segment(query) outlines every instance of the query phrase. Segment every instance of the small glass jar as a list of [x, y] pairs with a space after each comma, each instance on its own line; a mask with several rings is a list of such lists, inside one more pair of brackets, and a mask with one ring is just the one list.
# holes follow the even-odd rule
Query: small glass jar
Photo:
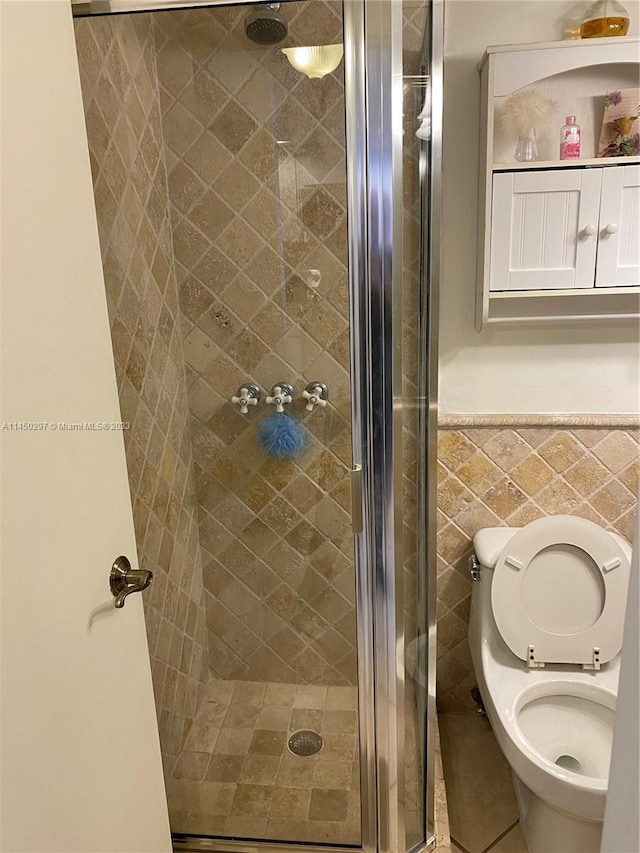
[[580, 28], [580, 38], [588, 38], [622, 36], [627, 34], [629, 26], [629, 14], [622, 4], [616, 0], [596, 0], [586, 9]]

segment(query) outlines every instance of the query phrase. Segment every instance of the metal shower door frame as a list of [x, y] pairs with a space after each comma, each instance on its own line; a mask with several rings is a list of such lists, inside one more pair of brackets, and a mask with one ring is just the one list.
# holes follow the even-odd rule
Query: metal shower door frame
[[[403, 0], [344, 0], [349, 270], [351, 317], [351, 354], [353, 463], [361, 468], [363, 533], [356, 537], [356, 556], [361, 752], [364, 850], [391, 853], [406, 851], [404, 771], [405, 723], [405, 653], [403, 593], [402, 496], [402, 410], [407, 403], [402, 396], [403, 160]], [[423, 840], [412, 846], [412, 853], [419, 853], [434, 846], [435, 669], [436, 663], [435, 561], [436, 557], [435, 492], [437, 397], [438, 292], [440, 261], [440, 210], [442, 145], [444, 0], [426, 0], [429, 18], [421, 53], [429, 80], [431, 108], [431, 137], [420, 153], [420, 194], [422, 214], [420, 352], [418, 372], [419, 482], [418, 508], [424, 510], [424, 527], [419, 536], [419, 570], [426, 585], [424, 627], [427, 638], [425, 712], [426, 767]]]

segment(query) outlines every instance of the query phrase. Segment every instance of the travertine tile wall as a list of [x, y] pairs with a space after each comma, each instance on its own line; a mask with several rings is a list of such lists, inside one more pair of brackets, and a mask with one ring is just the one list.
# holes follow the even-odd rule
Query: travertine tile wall
[[639, 434], [637, 430], [582, 428], [486, 428], [441, 430], [439, 438], [438, 537], [438, 659], [437, 672], [438, 704], [441, 710], [462, 710], [475, 708], [468, 691], [477, 683], [469, 653], [467, 637], [471, 589], [467, 561], [472, 549], [472, 537], [479, 528], [490, 526], [522, 526], [535, 519], [552, 514], [566, 514], [580, 516], [631, 539], [638, 489], [639, 455]]
[[148, 15], [95, 18], [75, 23], [113, 347], [122, 418], [132, 425], [124, 434], [138, 553], [141, 565], [155, 571], [151, 589], [143, 594], [147, 631], [165, 772], [169, 775], [190, 728], [208, 668], [203, 590], [183, 351], [173, 259], [152, 24]]
[[[343, 67], [321, 80], [310, 80], [291, 68], [280, 46], [340, 42], [342, 29], [339, 5], [321, 2], [284, 4], [281, 11], [289, 23], [289, 38], [277, 47], [256, 46], [244, 36], [244, 8], [192, 10], [157, 15], [158, 66], [176, 262], [193, 424], [193, 448], [199, 510], [211, 671], [221, 678], [352, 685], [356, 678], [353, 549], [349, 511], [350, 423], [345, 194]], [[302, 420], [311, 444], [297, 461], [278, 461], [265, 457], [256, 441], [258, 421], [274, 411], [263, 402], [242, 416], [229, 400], [248, 379], [260, 384], [264, 394], [280, 381], [293, 383], [298, 395], [288, 411]], [[311, 380], [323, 380], [330, 388], [330, 406], [307, 413], [299, 394]]]

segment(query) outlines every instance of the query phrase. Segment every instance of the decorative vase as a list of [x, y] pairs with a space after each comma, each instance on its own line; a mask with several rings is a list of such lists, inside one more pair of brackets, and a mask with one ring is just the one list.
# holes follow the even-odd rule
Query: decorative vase
[[629, 26], [629, 13], [618, 0], [595, 0], [584, 13], [584, 17], [580, 29], [580, 38], [626, 36]]
[[519, 135], [517, 145], [515, 151], [514, 158], [516, 162], [523, 162], [538, 161], [538, 155], [535, 130], [532, 126], [526, 133]]

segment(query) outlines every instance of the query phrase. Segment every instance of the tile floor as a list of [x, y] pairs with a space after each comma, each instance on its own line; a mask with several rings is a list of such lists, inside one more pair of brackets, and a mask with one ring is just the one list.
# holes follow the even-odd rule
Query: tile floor
[[439, 715], [439, 723], [442, 758], [445, 779], [452, 853], [527, 853], [527, 849], [518, 821], [518, 812], [511, 779], [511, 771], [500, 750], [487, 720], [473, 713], [444, 713]]
[[446, 787], [442, 762], [441, 743], [438, 721], [436, 721], [435, 763], [434, 772], [434, 818], [435, 850], [439, 853], [451, 853], [450, 831]]
[[[355, 687], [329, 687], [275, 683], [216, 680], [210, 682], [182, 752], [166, 782], [172, 830], [181, 833], [358, 845], [360, 838], [359, 769], [357, 747], [357, 691]], [[313, 757], [298, 757], [290, 753], [286, 745], [291, 732], [307, 728], [319, 732], [325, 740], [322, 751]]]

